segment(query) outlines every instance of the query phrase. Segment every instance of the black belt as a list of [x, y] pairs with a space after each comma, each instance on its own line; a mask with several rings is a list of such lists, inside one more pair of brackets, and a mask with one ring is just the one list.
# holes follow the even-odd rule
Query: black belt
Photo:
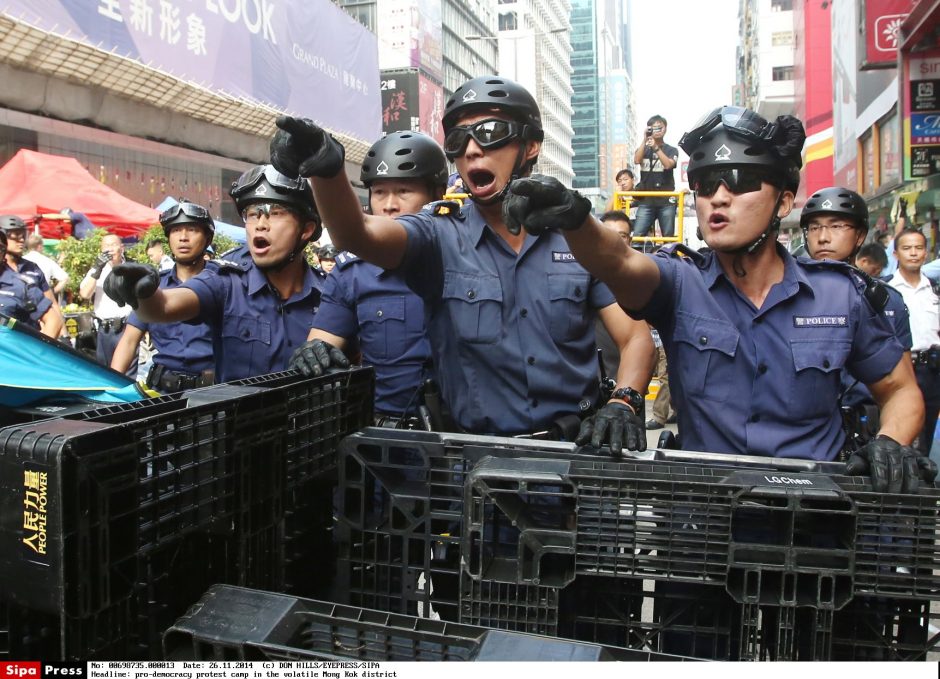
[[99, 331], [110, 332], [113, 330], [116, 332], [122, 331], [127, 319], [123, 317], [114, 318], [106, 319], [96, 318], [98, 325]]
[[920, 351], [912, 351], [911, 354], [912, 361], [915, 366], [923, 366], [931, 364], [931, 356], [932, 354], [934, 367], [940, 367], [940, 346], [933, 346], [929, 349]]
[[214, 382], [211, 377], [206, 375], [194, 375], [172, 371], [159, 364], [154, 364], [147, 376], [146, 382], [147, 386], [164, 393], [171, 393], [210, 385]]

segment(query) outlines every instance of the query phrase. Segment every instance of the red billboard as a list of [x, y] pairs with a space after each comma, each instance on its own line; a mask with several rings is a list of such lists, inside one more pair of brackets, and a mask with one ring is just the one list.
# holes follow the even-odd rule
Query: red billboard
[[863, 0], [865, 18], [864, 22], [865, 54], [861, 66], [863, 70], [869, 68], [888, 68], [897, 66], [897, 52], [900, 40], [900, 25], [910, 11], [914, 0]]
[[443, 144], [444, 138], [442, 122], [444, 103], [444, 94], [442, 85], [436, 83], [423, 74], [419, 73], [418, 79], [419, 97], [419, 130], [435, 139], [439, 144]]

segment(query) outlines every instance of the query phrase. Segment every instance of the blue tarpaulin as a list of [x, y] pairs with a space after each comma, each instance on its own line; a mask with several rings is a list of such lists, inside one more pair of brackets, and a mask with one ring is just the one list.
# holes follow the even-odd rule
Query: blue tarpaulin
[[120, 373], [105, 367], [13, 320], [0, 315], [0, 407], [25, 407], [51, 400], [62, 401], [111, 403], [130, 402], [148, 398], [131, 379]]

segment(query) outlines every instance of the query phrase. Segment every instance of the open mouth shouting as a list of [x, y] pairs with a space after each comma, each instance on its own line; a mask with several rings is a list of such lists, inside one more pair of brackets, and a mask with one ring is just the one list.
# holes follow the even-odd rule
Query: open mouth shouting
[[256, 235], [251, 240], [251, 250], [257, 255], [264, 255], [270, 250], [271, 242], [265, 235]]
[[494, 192], [496, 179], [495, 175], [490, 171], [483, 169], [473, 169], [468, 172], [467, 179], [470, 191], [475, 196], [484, 197]]

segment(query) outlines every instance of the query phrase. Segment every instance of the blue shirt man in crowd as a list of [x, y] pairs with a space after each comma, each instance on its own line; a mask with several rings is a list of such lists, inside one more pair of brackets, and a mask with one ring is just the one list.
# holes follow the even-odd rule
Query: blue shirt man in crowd
[[[124, 373], [136, 355], [138, 346], [145, 332], [149, 331], [156, 351], [151, 369], [146, 376], [141, 376], [146, 385], [162, 393], [169, 393], [211, 384], [214, 363], [211, 331], [205, 323], [150, 323], [140, 320], [136, 312], [132, 312], [112, 358], [111, 367]], [[171, 268], [160, 270], [160, 289], [178, 288], [207, 268], [217, 270], [218, 264], [205, 260], [205, 253], [212, 241], [215, 230], [214, 222], [206, 207], [183, 201], [160, 214], [160, 221], [175, 262]]]
[[6, 233], [7, 239], [7, 253], [5, 259], [6, 267], [28, 280], [31, 284], [39, 288], [43, 295], [50, 301], [52, 308], [51, 312], [44, 322], [44, 334], [57, 339], [64, 325], [64, 318], [54, 294], [40, 267], [35, 263], [25, 258], [28, 230], [24, 220], [14, 215], [0, 216], [0, 229]]
[[520, 179], [511, 186], [507, 209], [513, 227], [540, 233], [550, 228], [562, 228], [576, 258], [608, 284], [622, 306], [659, 329], [669, 360], [670, 384], [679, 415], [678, 425], [683, 447], [701, 451], [831, 460], [840, 453], [844, 439], [837, 402], [843, 368], [868, 386], [882, 411], [879, 435], [851, 457], [845, 471], [851, 474], [870, 473], [876, 492], [915, 492], [922, 480], [933, 481], [937, 468], [909, 446], [918, 432], [924, 411], [911, 366], [885, 317], [874, 310], [859, 289], [847, 264], [793, 259], [773, 237], [794, 203], [805, 133], [800, 120], [781, 115], [772, 124], [748, 109], [726, 106], [709, 113], [679, 144], [690, 156], [689, 177], [703, 236], [711, 251], [704, 256], [682, 246], [669, 246], [652, 258], [627, 248], [618, 236], [571, 209], [567, 190], [551, 178]]
[[52, 304], [43, 294], [41, 290], [28, 278], [20, 274], [6, 264], [7, 240], [7, 233], [0, 228], [0, 314], [39, 330], [51, 337], [50, 322], [53, 313]]
[[[304, 343], [319, 303], [322, 280], [307, 263], [303, 255], [306, 245], [321, 234], [321, 221], [309, 187], [303, 179], [283, 176], [267, 164], [249, 169], [235, 182], [230, 192], [245, 223], [251, 260], [249, 264], [220, 260], [218, 269], [206, 269], [176, 289], [159, 288], [159, 275], [154, 267], [133, 263], [118, 265], [106, 282], [106, 293], [117, 301], [130, 303], [143, 321], [154, 323], [178, 322], [192, 320], [205, 323], [211, 328], [216, 381], [223, 382], [287, 369], [291, 353]], [[324, 356], [325, 363], [349, 366], [343, 354], [333, 348], [333, 356]]]
[[[807, 201], [801, 213], [800, 224], [803, 231], [808, 254], [815, 260], [827, 259], [853, 263], [869, 231], [869, 215], [867, 206], [863, 198], [855, 192], [841, 187], [828, 187], [815, 192]], [[872, 278], [859, 268], [858, 287], [863, 290], [874, 307], [882, 312], [894, 329], [897, 338], [905, 352], [905, 358], [909, 360], [912, 341], [908, 310], [900, 293], [886, 284]], [[843, 370], [841, 406], [854, 408], [874, 404], [874, 400], [866, 387]]]
[[[538, 156], [543, 136], [540, 111], [532, 95], [509, 79], [486, 75], [461, 85], [447, 103], [444, 111], [445, 153], [454, 161], [471, 199], [461, 210], [443, 214], [426, 211], [394, 220], [382, 215], [364, 215], [343, 170], [344, 148], [311, 121], [281, 117], [272, 145], [272, 161], [280, 170], [309, 177], [335, 244], [385, 269], [399, 270], [428, 307], [428, 330], [443, 398], [460, 428], [477, 433], [529, 434], [550, 429], [560, 417], [587, 415], [600, 405], [597, 432], [610, 437], [611, 449], [618, 454], [622, 447], [646, 449], [641, 410], [654, 359], [651, 336], [643, 324], [633, 324], [616, 304], [609, 290], [577, 264], [563, 238], [554, 233], [539, 237], [509, 234], [503, 222], [501, 205], [511, 179], [529, 174]], [[599, 383], [593, 327], [595, 313], [603, 319], [622, 354], [615, 400], [599, 405]]]
[[[427, 335], [424, 301], [410, 290], [400, 273], [384, 270], [348, 252], [336, 254], [336, 267], [326, 279], [320, 306], [308, 339], [321, 339], [351, 354], [358, 348], [364, 364], [374, 366], [376, 378], [375, 407], [376, 423], [382, 426], [418, 427], [419, 389], [430, 374], [431, 350]], [[448, 175], [446, 157], [437, 142], [422, 133], [403, 131], [391, 133], [374, 144], [367, 153], [361, 169], [361, 181], [369, 190], [371, 213], [392, 218], [418, 212], [425, 204], [442, 199]], [[292, 366], [305, 373], [309, 370], [304, 355]]]

